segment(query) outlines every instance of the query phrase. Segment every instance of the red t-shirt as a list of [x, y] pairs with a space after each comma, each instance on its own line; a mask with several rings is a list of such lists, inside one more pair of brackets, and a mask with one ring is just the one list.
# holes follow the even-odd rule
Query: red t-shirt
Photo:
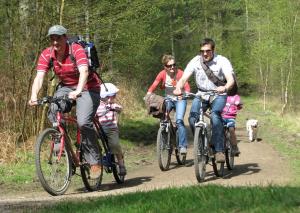
[[[50, 67], [49, 66], [50, 58], [54, 59], [53, 60], [53, 68], [55, 73], [58, 77], [61, 82], [64, 86], [72, 87], [76, 88], [79, 80], [79, 73], [78, 68], [82, 66], [88, 66], [88, 60], [84, 50], [79, 44], [73, 43], [72, 46], [72, 55], [74, 56], [76, 63], [72, 62], [70, 55], [71, 51], [69, 49], [69, 45], [66, 46], [65, 54], [66, 56], [62, 63], [59, 63], [56, 57], [55, 51], [54, 51], [53, 47], [49, 47], [43, 50], [39, 58], [37, 66], [37, 72], [43, 72], [47, 73]], [[84, 88], [86, 90], [90, 90], [98, 92], [100, 91], [100, 80], [96, 74], [92, 72], [90, 72], [88, 77], [87, 82]]]
[[[166, 77], [167, 73], [166, 70], [162, 70], [156, 77], [156, 78], [150, 87], [149, 86], [148, 92], [152, 92], [151, 93], [156, 89], [160, 82], [162, 82], [160, 89], [165, 89]], [[177, 82], [178, 81], [179, 81], [183, 74], [183, 71], [181, 69], [177, 69], [176, 77], [176, 81], [173, 86], [175, 87]], [[190, 86], [188, 82], [186, 82], [184, 86], [184, 91], [189, 92], [190, 92]]]

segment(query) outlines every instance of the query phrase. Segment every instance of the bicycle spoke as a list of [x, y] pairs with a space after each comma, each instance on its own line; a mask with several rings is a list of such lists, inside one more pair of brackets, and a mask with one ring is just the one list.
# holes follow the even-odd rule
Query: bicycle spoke
[[36, 163], [37, 173], [40, 181], [45, 190], [49, 193], [53, 195], [58, 195], [62, 194], [66, 191], [68, 187], [70, 182], [71, 172], [71, 164], [70, 157], [68, 153], [64, 148], [63, 153], [59, 158], [58, 151], [53, 151], [53, 145], [54, 141], [60, 141], [55, 137], [58, 137], [59, 133], [57, 130], [49, 128], [42, 132], [39, 136], [37, 140], [36, 147]]
[[206, 172], [206, 159], [207, 157], [205, 153], [204, 140], [207, 135], [203, 134], [202, 133], [202, 128], [196, 128], [194, 138], [194, 160], [195, 174], [198, 181], [199, 182], [203, 182], [205, 178]]
[[157, 138], [157, 154], [159, 166], [162, 171], [168, 170], [169, 168], [171, 158], [172, 150], [171, 144], [170, 141], [170, 131], [166, 132], [164, 128], [162, 127], [160, 127], [158, 131]]

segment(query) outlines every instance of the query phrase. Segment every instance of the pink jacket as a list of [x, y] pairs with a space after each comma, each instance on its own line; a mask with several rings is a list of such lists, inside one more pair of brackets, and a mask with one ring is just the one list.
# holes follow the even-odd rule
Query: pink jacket
[[242, 109], [242, 104], [239, 95], [236, 95], [232, 96], [227, 96], [227, 99], [226, 104], [223, 110], [222, 115], [223, 118], [231, 118], [235, 119], [237, 115], [238, 110]]

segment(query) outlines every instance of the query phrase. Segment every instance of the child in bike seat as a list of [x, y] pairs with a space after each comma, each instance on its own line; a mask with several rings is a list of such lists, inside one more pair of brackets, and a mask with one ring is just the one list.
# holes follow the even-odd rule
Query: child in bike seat
[[108, 140], [108, 145], [112, 152], [116, 157], [118, 161], [119, 169], [119, 175], [126, 175], [127, 172], [125, 167], [124, 160], [124, 156], [119, 141], [119, 133], [117, 115], [119, 113], [122, 111], [122, 106], [116, 103], [116, 96], [119, 90], [114, 84], [110, 83], [106, 83], [101, 85], [100, 99], [100, 103], [96, 113], [99, 119], [99, 121], [102, 127], [107, 136]]
[[237, 157], [240, 153], [239, 149], [237, 145], [237, 140], [235, 132], [235, 128], [236, 118], [238, 110], [242, 109], [242, 104], [239, 95], [235, 95], [233, 96], [227, 96], [226, 104], [224, 108], [223, 107], [222, 115], [221, 113], [223, 120], [224, 124], [229, 128], [230, 136], [230, 140], [232, 145], [233, 153]]

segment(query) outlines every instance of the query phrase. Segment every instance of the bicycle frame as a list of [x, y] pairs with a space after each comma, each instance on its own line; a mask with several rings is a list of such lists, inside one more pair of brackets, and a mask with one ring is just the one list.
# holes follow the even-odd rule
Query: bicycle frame
[[176, 135], [176, 131], [177, 127], [173, 125], [172, 121], [170, 117], [170, 113], [171, 111], [172, 110], [168, 111], [166, 106], [168, 101], [166, 98], [164, 102], [165, 106], [164, 115], [163, 119], [161, 119], [160, 124], [160, 126], [162, 126], [166, 128], [166, 131], [167, 133], [170, 128], [171, 130], [171, 132], [172, 136]]
[[101, 125], [98, 120], [98, 119], [97, 115], [94, 119], [94, 125], [97, 136], [102, 142], [102, 145], [104, 149], [105, 154], [107, 159], [103, 159], [106, 161], [102, 162], [106, 165], [104, 166], [111, 166], [111, 161], [109, 157], [110, 153], [111, 154], [108, 147], [108, 139]]
[[[92, 177], [91, 172], [92, 165], [89, 164], [85, 157], [84, 150], [81, 143], [81, 134], [78, 126], [76, 117], [69, 115], [64, 115], [59, 101], [70, 101], [66, 95], [61, 97], [45, 97], [37, 102], [38, 105], [47, 104], [56, 104], [58, 108], [55, 114], [56, 122], [54, 123], [52, 128], [47, 128], [40, 133], [37, 139], [35, 150], [36, 159], [35, 159], [37, 174], [40, 181], [44, 189], [51, 195], [60, 195], [65, 193], [68, 188], [71, 181], [71, 176], [76, 174], [76, 167], [80, 167], [80, 172], [83, 183], [88, 191], [94, 191], [99, 189], [102, 181], [102, 168], [101, 169], [101, 174], [95, 178]], [[76, 140], [75, 145], [76, 147], [75, 151], [70, 137], [67, 130], [67, 124], [73, 124], [76, 128]], [[99, 159], [102, 159], [102, 153], [100, 149], [101, 145], [99, 143]], [[101, 163], [98, 165], [102, 167]]]
[[96, 115], [93, 120], [94, 126], [97, 136], [101, 141], [102, 142], [102, 146], [99, 144], [104, 150], [104, 154], [102, 158], [102, 163], [106, 172], [109, 173], [113, 173], [113, 175], [115, 179], [118, 184], [124, 183], [124, 180], [125, 176], [123, 175], [119, 175], [117, 163], [115, 161], [115, 157], [113, 153], [110, 150], [107, 136], [102, 127], [99, 121], [99, 117]]

